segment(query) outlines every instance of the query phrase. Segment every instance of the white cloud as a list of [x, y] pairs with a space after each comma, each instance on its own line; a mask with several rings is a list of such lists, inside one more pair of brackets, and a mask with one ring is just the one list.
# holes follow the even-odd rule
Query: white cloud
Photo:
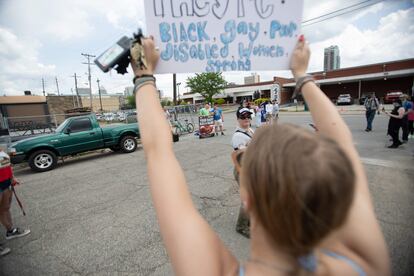
[[[0, 12], [0, 94], [5, 92], [21, 94], [24, 89], [28, 89], [40, 91], [42, 75], [47, 80], [47, 92], [55, 92], [54, 76], [58, 74], [61, 90], [68, 94], [73, 85], [73, 79], [69, 77], [74, 72], [85, 72], [86, 66], [79, 64], [84, 60], [80, 57], [69, 64], [62, 63], [59, 68], [42, 61], [41, 57], [49, 57], [41, 45], [50, 45], [51, 40], [56, 46], [56, 52], [68, 51], [64, 43], [76, 41], [82, 46], [88, 36], [94, 32], [102, 37], [107, 30], [100, 25], [103, 20], [122, 34], [130, 34], [136, 30], [138, 24], [145, 20], [144, 13], [143, 0], [74, 0], [70, 1], [58, 0], [38, 0], [34, 1], [14, 0], [12, 1], [2, 1]], [[387, 1], [353, 13], [305, 28], [304, 32], [312, 43], [313, 56], [311, 62], [311, 70], [321, 70], [323, 66], [323, 48], [335, 44], [340, 46], [343, 67], [404, 58], [413, 57], [413, 14], [412, 9], [408, 12], [401, 11], [387, 16], [380, 20], [378, 29], [361, 31], [352, 24], [357, 20], [370, 17], [383, 11], [385, 6], [393, 5], [398, 1]], [[361, 0], [351, 0], [346, 2], [339, 0], [321, 0], [315, 1], [305, 0], [304, 20], [361, 2]], [[103, 74], [94, 67], [92, 85], [95, 93], [97, 89], [96, 78], [99, 77], [109, 92], [123, 92], [125, 86], [131, 86], [131, 75]], [[159, 88], [167, 94], [172, 95], [172, 75], [157, 76]], [[250, 72], [224, 73], [227, 82], [243, 83], [243, 76], [250, 75]], [[286, 70], [276, 72], [259, 72], [263, 81], [272, 80], [274, 76], [291, 76]], [[180, 88], [181, 94], [186, 91], [185, 84], [188, 74], [177, 75], [177, 81], [183, 83]], [[110, 45], [87, 45], [94, 49], [102, 49]], [[80, 86], [84, 86], [88, 76], [81, 75]], [[8, 26], [9, 30], [1, 27]]]
[[42, 64], [38, 59], [38, 48], [42, 45], [38, 42], [25, 40], [18, 37], [9, 30], [0, 27], [0, 90], [1, 88], [0, 94], [6, 93], [9, 94], [21, 94], [23, 90], [28, 89], [29, 91], [35, 81], [39, 86], [42, 76], [49, 76], [53, 74], [55, 70], [55, 66]]
[[13, 27], [17, 33], [28, 37], [39, 36], [51, 36], [63, 40], [77, 39], [85, 37], [97, 30], [100, 26], [96, 24], [95, 19], [100, 16], [104, 17], [110, 24], [119, 29], [125, 30], [128, 29], [128, 23], [136, 25], [140, 19], [144, 17], [143, 1], [129, 0], [74, 0], [70, 1], [62, 0], [38, 0], [34, 1], [16, 0], [4, 2], [0, 14], [2, 22], [13, 22]]
[[311, 45], [312, 53], [311, 66], [311, 70], [322, 70], [323, 66], [323, 49], [328, 46], [333, 45], [338, 45], [340, 49], [342, 67], [347, 67], [380, 62], [414, 57], [414, 36], [412, 35], [414, 31], [414, 8], [406, 10], [402, 10], [388, 15], [382, 18], [377, 29], [362, 31], [352, 25], [347, 26], [344, 31], [333, 37], [323, 41]]
[[[359, 19], [378, 13], [384, 8], [384, 4], [380, 2], [369, 7], [358, 10], [358, 12], [353, 12], [331, 18], [329, 20], [320, 22], [312, 25], [307, 25], [329, 17], [331, 16], [321, 18], [304, 24], [303, 31], [309, 41], [314, 42], [322, 41], [338, 34], [338, 30], [343, 30], [350, 24], [351, 24]], [[318, 5], [313, 5], [310, 11], [305, 10], [305, 20], [312, 19], [321, 15], [328, 14], [329, 12], [338, 10], [345, 7], [349, 7], [355, 4], [354, 2], [348, 2], [344, 5], [343, 1], [325, 1]], [[332, 15], [332, 16], [341, 14], [343, 12], [356, 9], [365, 5], [361, 5]], [[310, 0], [304, 3], [310, 4]], [[307, 15], [312, 13], [312, 16]]]

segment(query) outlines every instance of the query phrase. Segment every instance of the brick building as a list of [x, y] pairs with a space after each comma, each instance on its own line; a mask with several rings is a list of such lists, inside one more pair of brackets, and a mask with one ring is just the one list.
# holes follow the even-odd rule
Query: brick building
[[[399, 91], [410, 95], [413, 93], [414, 81], [414, 59], [400, 60], [354, 67], [345, 68], [324, 72], [318, 72], [310, 73], [315, 77], [316, 82], [331, 100], [335, 101], [340, 94], [350, 94], [356, 100], [368, 93], [375, 92], [378, 98], [383, 99], [388, 92]], [[263, 98], [273, 98], [278, 97], [279, 101], [283, 104], [289, 103], [296, 84], [294, 80], [278, 77], [274, 77], [273, 81], [242, 85], [234, 85], [227, 87], [223, 93], [213, 98], [222, 98], [231, 103], [238, 103], [245, 99], [250, 101], [257, 90]], [[194, 103], [203, 102], [203, 97], [199, 94], [191, 94], [187, 93], [180, 98], [187, 102]]]

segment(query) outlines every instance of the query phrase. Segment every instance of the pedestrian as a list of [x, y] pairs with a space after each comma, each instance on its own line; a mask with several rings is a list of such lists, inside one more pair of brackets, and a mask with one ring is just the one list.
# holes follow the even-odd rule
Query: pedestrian
[[[407, 138], [414, 139], [414, 108], [412, 108], [410, 112], [409, 110], [407, 117], [408, 117], [408, 127], [409, 137]], [[413, 101], [413, 97], [411, 97], [411, 103], [414, 107]]]
[[366, 99], [365, 100], [364, 104], [366, 111], [366, 116], [367, 126], [365, 130], [367, 132], [373, 131], [372, 130], [372, 124], [376, 113], [379, 112], [380, 106], [378, 99], [375, 97], [375, 93], [371, 93], [373, 94], [368, 94]]
[[252, 112], [248, 109], [247, 108], [243, 108], [238, 111], [238, 117], [237, 119], [238, 125], [236, 128], [235, 132], [232, 137], [232, 146], [234, 150], [238, 150], [246, 148], [250, 142], [252, 138], [254, 131], [250, 127], [250, 123]]
[[273, 105], [271, 101], [267, 101], [266, 106], [265, 104], [266, 116], [266, 123], [268, 124], [272, 124], [273, 120]]
[[274, 100], [273, 103], [273, 108], [272, 112], [273, 122], [277, 122], [277, 121], [279, 117], [279, 113], [280, 109], [279, 106], [278, 101]]
[[[12, 199], [13, 192], [12, 189], [12, 185], [17, 182], [14, 177], [9, 155], [3, 150], [5, 149], [0, 148], [0, 220], [1, 224], [5, 227], [6, 231], [6, 239], [8, 240], [28, 235], [31, 231], [28, 229], [22, 229], [14, 227], [10, 210]], [[10, 252], [10, 248], [3, 247], [0, 243], [0, 256], [4, 256]]]
[[403, 94], [400, 98], [400, 99], [402, 102], [402, 106], [404, 109], [405, 110], [404, 115], [401, 121], [402, 135], [402, 143], [406, 143], [408, 142], [409, 130], [409, 126], [408, 115], [413, 109], [413, 103], [408, 100], [409, 98], [407, 94]]
[[[238, 120], [237, 118], [238, 125], [232, 137], [232, 146], [234, 150], [232, 157], [235, 167], [233, 172], [235, 179], [240, 187], [239, 178], [239, 170], [237, 167], [240, 162], [245, 149], [247, 148], [252, 139], [254, 132], [250, 127], [250, 123], [252, 112], [248, 108], [244, 108], [238, 111]], [[243, 206], [241, 206], [239, 212], [238, 218], [236, 224], [236, 231], [242, 235], [248, 238], [250, 237], [250, 223], [249, 218], [247, 214], [244, 210]]]
[[184, 173], [174, 152], [172, 143], [168, 136], [168, 126], [163, 117], [154, 77], [147, 77], [154, 74], [159, 57], [153, 39], [142, 39], [147, 66], [143, 69], [138, 68], [135, 61], [140, 53], [139, 47], [131, 49], [132, 66], [137, 84], [135, 91], [140, 129], [147, 165], [149, 184], [162, 238], [175, 275], [342, 275], [390, 275], [390, 261], [385, 241], [375, 214], [364, 168], [354, 144], [350, 130], [335, 107], [315, 83], [312, 76], [306, 74], [310, 56], [309, 47], [302, 35], [291, 56], [291, 67], [297, 86], [307, 103], [319, 132], [315, 133], [294, 125], [280, 124], [262, 127], [255, 133], [247, 148], [240, 165], [240, 194], [244, 211], [249, 214], [251, 225], [249, 258], [244, 262], [240, 262], [201, 215], [193, 203]]
[[389, 121], [387, 134], [391, 136], [393, 142], [392, 145], [388, 146], [388, 148], [398, 148], [402, 143], [399, 139], [399, 129], [400, 129], [402, 125], [402, 121], [405, 113], [405, 110], [400, 99], [398, 99], [393, 102], [394, 109], [390, 112], [388, 112], [383, 109], [384, 113], [390, 117]]
[[201, 116], [209, 116], [211, 113], [211, 108], [209, 104], [207, 102], [204, 107], [200, 109], [199, 114]]
[[222, 136], [223, 134], [224, 136], [223, 126], [224, 120], [223, 113], [221, 108], [219, 108], [217, 103], [214, 104], [213, 115], [214, 113], [213, 117], [215, 129], [215, 133], [218, 137], [218, 131], [220, 131]]
[[266, 124], [267, 120], [266, 119], [266, 111], [265, 107], [267, 103], [268, 102], [264, 102], [260, 104], [260, 111], [261, 125]]
[[260, 104], [255, 107], [255, 112], [256, 128], [259, 128], [261, 125], [261, 109]]

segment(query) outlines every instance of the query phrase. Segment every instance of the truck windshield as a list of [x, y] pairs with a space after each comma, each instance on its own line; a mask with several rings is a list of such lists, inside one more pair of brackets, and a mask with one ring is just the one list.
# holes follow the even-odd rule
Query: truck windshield
[[59, 125], [56, 129], [55, 132], [62, 132], [65, 127], [66, 127], [68, 120], [67, 118], [66, 120]]

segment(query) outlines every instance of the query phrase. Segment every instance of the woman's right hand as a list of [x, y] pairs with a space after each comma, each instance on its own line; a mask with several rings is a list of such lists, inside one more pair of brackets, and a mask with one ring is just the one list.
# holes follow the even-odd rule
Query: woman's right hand
[[154, 40], [152, 36], [148, 37], [150, 38], [144, 38], [140, 41], [142, 41], [142, 45], [144, 52], [145, 57], [147, 66], [147, 68], [142, 69], [137, 67], [136, 61], [139, 49], [139, 45], [134, 45], [131, 49], [131, 66], [134, 72], [135, 76], [149, 75], [153, 75], [159, 59], [160, 55], [158, 50], [155, 46]]
[[301, 35], [297, 44], [294, 50], [291, 58], [290, 67], [292, 73], [296, 80], [300, 77], [305, 75], [307, 71], [310, 57], [310, 50], [308, 44], [307, 44], [303, 35]]

